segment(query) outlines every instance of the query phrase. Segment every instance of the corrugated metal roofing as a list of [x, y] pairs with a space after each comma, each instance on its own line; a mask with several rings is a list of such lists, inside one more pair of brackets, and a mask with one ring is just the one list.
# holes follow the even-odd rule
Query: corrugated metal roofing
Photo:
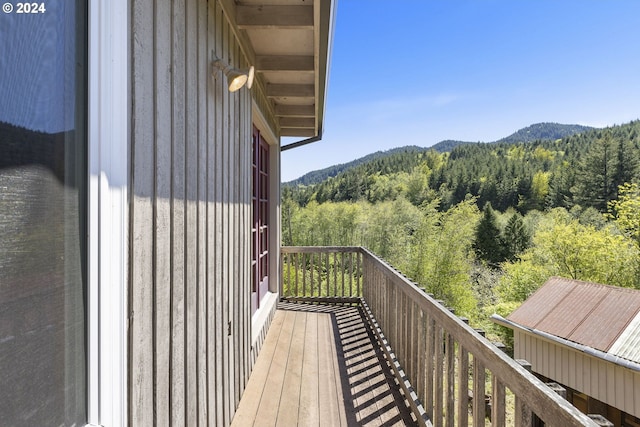
[[552, 277], [539, 290], [532, 295], [516, 310], [508, 317], [509, 320], [531, 328], [537, 328], [537, 325], [548, 316], [553, 309], [556, 303], [561, 300], [573, 290], [576, 284], [571, 281], [566, 281], [556, 277]]
[[[509, 320], [525, 327], [545, 332], [604, 352], [608, 352], [640, 363], [640, 291], [636, 290], [568, 279], [553, 277], [508, 317]], [[616, 344], [616, 353], [611, 349]]]
[[[589, 320], [589, 315], [599, 303], [601, 298], [602, 289], [598, 287], [586, 286], [579, 284], [572, 284], [574, 285], [570, 293], [566, 295], [561, 299], [555, 301], [549, 301], [549, 304], [552, 308], [548, 315], [538, 323], [535, 328], [571, 340], [571, 336], [576, 329], [584, 322]], [[556, 294], [554, 292], [550, 292], [550, 297]]]
[[630, 360], [635, 361], [640, 363], [640, 312], [632, 321], [610, 348], [608, 353]]
[[616, 340], [629, 325], [640, 309], [640, 292], [632, 290], [608, 286], [598, 293], [599, 301], [592, 312], [587, 314], [582, 324], [577, 327], [568, 339], [595, 348], [606, 351], [611, 347]]

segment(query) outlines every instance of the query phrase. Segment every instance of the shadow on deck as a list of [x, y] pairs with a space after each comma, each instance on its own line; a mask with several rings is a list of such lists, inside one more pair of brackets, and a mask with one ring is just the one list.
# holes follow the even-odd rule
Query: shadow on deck
[[280, 303], [277, 311], [231, 426], [292, 426], [301, 425], [362, 426], [391, 426], [416, 424], [384, 355], [360, 306], [313, 305], [308, 304]]

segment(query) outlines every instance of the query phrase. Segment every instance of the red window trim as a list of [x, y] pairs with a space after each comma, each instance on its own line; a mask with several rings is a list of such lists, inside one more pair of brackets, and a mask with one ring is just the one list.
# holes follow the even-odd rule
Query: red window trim
[[252, 259], [251, 308], [253, 314], [260, 306], [261, 299], [267, 294], [269, 286], [269, 241], [270, 237], [269, 220], [269, 145], [262, 137], [258, 129], [254, 125], [252, 142], [253, 148], [252, 171], [253, 178], [252, 201], [253, 214], [252, 231]]

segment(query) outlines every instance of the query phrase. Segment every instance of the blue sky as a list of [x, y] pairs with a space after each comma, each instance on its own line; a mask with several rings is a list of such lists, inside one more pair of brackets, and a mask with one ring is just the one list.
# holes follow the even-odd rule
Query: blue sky
[[602, 126], [625, 123], [640, 118], [640, 0], [338, 0], [325, 119], [325, 131], [322, 141], [282, 153], [282, 182], [292, 180], [310, 171], [353, 160], [373, 152], [405, 145], [429, 146], [446, 139], [484, 142], [497, 140], [533, 123], [548, 122]]

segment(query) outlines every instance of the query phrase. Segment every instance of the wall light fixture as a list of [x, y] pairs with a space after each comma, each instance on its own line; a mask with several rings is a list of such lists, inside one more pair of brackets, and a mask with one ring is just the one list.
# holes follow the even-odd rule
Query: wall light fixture
[[234, 92], [240, 89], [246, 84], [248, 89], [252, 88], [255, 72], [253, 65], [247, 70], [240, 70], [233, 67], [218, 57], [212, 51], [212, 64], [213, 68], [212, 75], [215, 79], [218, 70], [220, 70], [227, 78], [229, 92]]

